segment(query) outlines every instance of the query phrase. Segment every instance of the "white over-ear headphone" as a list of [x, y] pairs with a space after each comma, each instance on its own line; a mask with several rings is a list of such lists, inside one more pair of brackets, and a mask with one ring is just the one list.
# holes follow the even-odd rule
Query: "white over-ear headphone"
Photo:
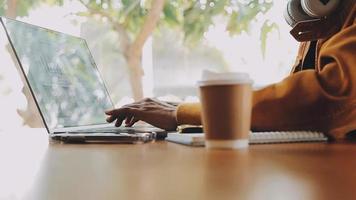
[[284, 13], [284, 16], [288, 24], [293, 27], [299, 22], [309, 20], [327, 17], [328, 16], [330, 15], [337, 9], [339, 5], [341, 0], [289, 0], [287, 6], [287, 7]]

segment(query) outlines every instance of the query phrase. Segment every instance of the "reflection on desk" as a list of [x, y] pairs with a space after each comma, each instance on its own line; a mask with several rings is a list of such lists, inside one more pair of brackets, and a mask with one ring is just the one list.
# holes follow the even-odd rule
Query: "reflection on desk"
[[163, 141], [139, 145], [105, 144], [62, 144], [57, 142], [49, 141], [44, 129], [28, 129], [16, 131], [8, 131], [0, 133], [0, 155], [1, 159], [0, 182], [0, 199], [130, 199], [264, 199], [351, 199], [355, 196], [356, 176], [354, 172], [356, 168], [356, 145], [349, 143], [334, 143], [330, 144], [318, 143], [262, 145], [254, 145], [245, 150], [234, 151], [228, 150], [209, 150], [202, 148], [189, 147]]

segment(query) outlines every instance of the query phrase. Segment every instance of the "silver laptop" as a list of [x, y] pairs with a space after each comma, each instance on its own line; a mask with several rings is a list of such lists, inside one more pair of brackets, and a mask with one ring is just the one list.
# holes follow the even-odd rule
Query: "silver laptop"
[[80, 38], [7, 18], [1, 17], [1, 22], [4, 28], [10, 44], [29, 88], [40, 112], [41, 116], [51, 138], [69, 142], [110, 141], [129, 143], [147, 142], [153, 140], [158, 133], [164, 134], [163, 130], [146, 125], [137, 127], [114, 127], [114, 125], [106, 123], [104, 111], [110, 109], [114, 108], [113, 104], [85, 40]]

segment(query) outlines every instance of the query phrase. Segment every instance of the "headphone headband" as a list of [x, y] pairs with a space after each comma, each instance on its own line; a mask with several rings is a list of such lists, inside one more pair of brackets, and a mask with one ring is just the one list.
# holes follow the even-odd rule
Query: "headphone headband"
[[337, 9], [339, 5], [341, 0], [289, 0], [284, 15], [287, 22], [290, 26], [294, 27], [298, 22], [303, 21], [310, 20], [318, 18], [322, 18], [326, 17], [330, 15]]
[[[330, 33], [334, 31], [334, 27], [329, 27], [331, 23], [335, 17], [327, 17], [332, 15], [337, 10], [339, 6], [342, 2], [342, 0], [289, 0], [284, 15], [285, 19], [289, 25], [293, 27], [291, 33], [294, 38], [298, 41], [306, 41], [318, 39], [324, 37]], [[330, 31], [319, 31], [320, 27], [324, 29]]]
[[301, 0], [301, 5], [304, 11], [310, 16], [316, 18], [320, 18], [328, 16], [337, 9], [338, 5], [340, 1], [338, 0]]

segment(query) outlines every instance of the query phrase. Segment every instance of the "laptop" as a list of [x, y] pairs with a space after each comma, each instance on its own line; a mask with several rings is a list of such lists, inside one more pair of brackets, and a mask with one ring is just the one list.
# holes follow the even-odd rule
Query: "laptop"
[[157, 134], [166, 134], [164, 130], [156, 128], [147, 124], [131, 127], [116, 127], [112, 124], [106, 122], [105, 110], [113, 109], [114, 106], [103, 80], [100, 75], [90, 51], [85, 40], [81, 38], [36, 26], [9, 18], [1, 17], [1, 22], [13, 51], [19, 65], [21, 71], [33, 97], [49, 135], [53, 139], [60, 140], [66, 142], [94, 142], [98, 141], [130, 143], [139, 143], [153, 141], [157, 136]]

